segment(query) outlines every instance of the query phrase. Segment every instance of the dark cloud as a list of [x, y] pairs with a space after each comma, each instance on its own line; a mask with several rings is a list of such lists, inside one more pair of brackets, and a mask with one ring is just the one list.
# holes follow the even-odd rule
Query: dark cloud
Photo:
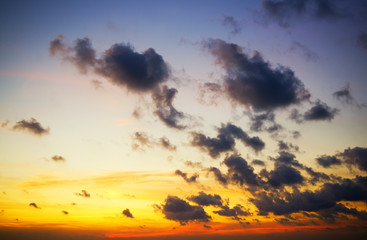
[[70, 213], [67, 211], [63, 210], [61, 211], [64, 215], [68, 215]]
[[317, 212], [318, 214], [318, 218], [326, 222], [327, 223], [334, 224], [338, 218], [343, 219], [344, 221], [346, 215], [357, 217], [358, 219], [366, 221], [367, 219], [367, 212], [365, 211], [359, 211], [355, 208], [348, 208], [344, 205], [340, 203], [339, 203], [334, 206], [330, 208], [326, 209], [323, 209]]
[[28, 205], [37, 209], [42, 209], [35, 203], [33, 202]]
[[159, 144], [164, 148], [171, 151], [176, 151], [176, 147], [177, 146], [173, 145], [172, 144], [168, 138], [166, 137], [161, 137], [159, 140]]
[[293, 151], [297, 152], [299, 151], [299, 147], [296, 145], [291, 144], [293, 143], [288, 143], [281, 140], [279, 141], [278, 142], [278, 147], [280, 151]]
[[353, 148], [349, 148], [344, 150], [344, 152], [338, 154], [335, 156], [342, 158], [345, 164], [349, 165], [349, 166], [358, 168], [359, 170], [367, 172], [367, 148], [357, 147]]
[[171, 128], [180, 129], [184, 129], [188, 126], [182, 124], [181, 122], [190, 118], [190, 116], [179, 111], [172, 105], [172, 103], [178, 91], [174, 88], [169, 88], [166, 86], [161, 87], [163, 88], [159, 88], [152, 94], [152, 98], [155, 104], [156, 108], [155, 113], [162, 122], [167, 126]]
[[246, 160], [241, 157], [237, 155], [230, 155], [232, 156], [226, 158], [223, 162], [228, 168], [228, 172], [227, 174], [229, 179], [235, 183], [239, 184], [242, 186], [244, 184], [252, 186], [256, 186], [260, 184], [260, 180], [258, 176], [254, 173], [254, 169], [249, 165], [248, 164]]
[[164, 203], [165, 204], [157, 205], [154, 207], [159, 210], [164, 214], [165, 218], [171, 220], [179, 222], [182, 226], [190, 222], [208, 222], [211, 218], [205, 211], [201, 206], [194, 206], [190, 205], [187, 201], [183, 200], [176, 196], [172, 196], [168, 195]]
[[329, 107], [324, 103], [320, 101], [317, 101], [313, 107], [305, 112], [304, 115], [304, 120], [311, 121], [326, 120], [331, 121], [339, 111], [338, 109]]
[[122, 214], [127, 217], [130, 218], [134, 218], [134, 217], [128, 208], [126, 208], [126, 209], [122, 211]]
[[215, 194], [214, 195], [210, 194], [207, 194], [201, 191], [197, 196], [193, 195], [187, 198], [189, 200], [201, 206], [211, 206], [209, 205], [216, 206], [222, 206], [222, 199], [219, 195]]
[[213, 173], [216, 180], [222, 184], [225, 185], [227, 185], [228, 181], [228, 177], [219, 170], [218, 168], [214, 167], [210, 167], [208, 170], [208, 171]]
[[240, 128], [228, 122], [227, 125], [223, 125], [218, 130], [218, 134], [216, 138], [212, 138], [208, 137], [203, 134], [194, 132], [192, 133], [193, 139], [191, 143], [194, 146], [200, 147], [208, 152], [210, 156], [214, 158], [219, 156], [219, 154], [225, 152], [234, 150], [235, 144], [235, 139], [239, 139], [245, 145], [251, 147], [254, 151], [258, 152], [264, 148], [265, 144], [259, 137], [249, 137], [247, 133]]
[[256, 159], [251, 162], [252, 165], [265, 166], [265, 162], [261, 160]]
[[230, 27], [231, 29], [231, 34], [237, 34], [241, 31], [241, 27], [238, 21], [232, 16], [224, 16], [222, 22], [223, 25], [226, 26]]
[[36, 119], [32, 118], [29, 120], [22, 120], [17, 122], [12, 128], [13, 130], [20, 131], [26, 131], [32, 134], [40, 136], [48, 134], [50, 131], [50, 129], [48, 128], [44, 128]]
[[207, 229], [211, 229], [212, 227], [208, 225], [204, 224], [203, 223], [203, 227]]
[[194, 174], [190, 177], [188, 177], [188, 174], [183, 172], [180, 170], [176, 170], [175, 173], [176, 175], [180, 176], [188, 183], [196, 182], [198, 177], [200, 176], [196, 173]]
[[90, 198], [91, 195], [85, 190], [82, 190], [81, 193], [75, 193], [76, 196], [82, 196], [80, 197]]
[[194, 162], [190, 161], [186, 161], [183, 163], [187, 166], [194, 168], [203, 168], [203, 166], [201, 162]]
[[289, 27], [291, 23], [294, 19], [306, 16], [316, 19], [337, 19], [345, 17], [338, 8], [335, 3], [335, 1], [327, 0], [279, 0], [281, 1], [273, 0], [263, 0], [263, 8], [267, 17], [277, 22], [280, 26], [285, 27]]
[[276, 68], [272, 68], [270, 63], [265, 61], [259, 52], [256, 51], [252, 57], [243, 52], [241, 47], [235, 44], [229, 43], [219, 39], [210, 39], [202, 42], [203, 48], [209, 50], [212, 55], [216, 58], [216, 63], [221, 66], [226, 70], [227, 74], [224, 80], [225, 91], [233, 101], [252, 108], [257, 111], [266, 110], [272, 110], [276, 108], [282, 108], [306, 100], [310, 98], [310, 93], [305, 88], [303, 83], [295, 76], [293, 71], [287, 67], [281, 66]]
[[327, 168], [331, 167], [335, 165], [340, 165], [342, 164], [341, 160], [334, 156], [330, 156], [324, 155], [323, 156], [316, 158], [317, 163], [321, 166], [325, 168]]
[[49, 52], [51, 56], [59, 54], [63, 57], [63, 59], [72, 63], [83, 73], [86, 73], [89, 69], [100, 75], [105, 77], [117, 85], [125, 87], [130, 90], [136, 92], [145, 92], [155, 89], [161, 83], [167, 80], [170, 72], [168, 65], [163, 59], [154, 49], [150, 48], [141, 53], [135, 51], [131, 45], [122, 43], [113, 45], [108, 49], [104, 53], [101, 58], [96, 58], [96, 53], [89, 38], [76, 39], [71, 47], [66, 43], [64, 37], [60, 35], [50, 42]]
[[322, 182], [328, 181], [332, 179], [335, 179], [333, 175], [330, 176], [324, 173], [316, 171], [309, 167], [304, 167], [304, 170], [312, 177], [309, 180], [309, 182], [313, 185], [314, 185], [320, 181], [324, 181]]
[[294, 185], [303, 183], [304, 179], [299, 170], [285, 164], [275, 164], [275, 169], [269, 172], [268, 177], [268, 181], [271, 186], [275, 187], [279, 187], [285, 185]]
[[305, 45], [297, 41], [293, 41], [292, 46], [291, 44], [290, 51], [293, 52], [298, 52], [303, 55], [306, 59], [306, 60], [311, 61], [315, 61], [319, 59], [319, 57], [316, 53], [311, 50]]
[[293, 167], [298, 167], [302, 168], [303, 166], [299, 161], [295, 159], [295, 155], [291, 153], [283, 151], [281, 151], [280, 153], [279, 151], [279, 156], [276, 158], [271, 158], [271, 160], [275, 161], [275, 165], [283, 164], [288, 165], [295, 166]]
[[53, 155], [51, 159], [55, 162], [64, 162], [67, 160], [65, 158], [59, 155], [54, 155], [54, 157]]
[[360, 33], [357, 39], [357, 43], [358, 45], [366, 50], [367, 50], [367, 34], [365, 33]]
[[358, 177], [354, 179], [344, 179], [339, 182], [333, 183], [324, 183], [321, 188], [313, 192], [308, 190], [301, 192], [296, 188], [293, 188], [293, 192], [282, 192], [284, 193], [272, 192], [268, 193], [264, 191], [257, 192], [251, 200], [258, 209], [259, 209], [260, 213], [265, 215], [270, 212], [274, 213], [276, 215], [280, 215], [289, 214], [302, 211], [309, 212], [315, 212], [333, 207], [340, 201], [362, 201], [367, 202], [367, 185], [363, 183], [367, 182], [366, 177]]

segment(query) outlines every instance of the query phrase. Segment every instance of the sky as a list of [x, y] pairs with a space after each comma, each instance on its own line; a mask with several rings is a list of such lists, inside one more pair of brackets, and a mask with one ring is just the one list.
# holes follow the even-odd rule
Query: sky
[[106, 1], [40, 1], [0, 0], [0, 239], [218, 239], [345, 239], [366, 237], [367, 231], [367, 57], [367, 2], [360, 0], [232, 0], [170, 1], [166, 0]]

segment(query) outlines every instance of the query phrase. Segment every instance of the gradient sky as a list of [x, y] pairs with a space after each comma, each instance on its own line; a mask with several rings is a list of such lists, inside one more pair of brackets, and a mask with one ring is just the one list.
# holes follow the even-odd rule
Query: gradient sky
[[14, 1], [0, 0], [0, 233], [1, 239], [148, 239], [218, 239], [307, 239], [341, 239], [365, 236], [367, 231], [367, 65], [367, 2], [360, 0], [309, 0], [187, 1], [149, 0], [127, 1]]

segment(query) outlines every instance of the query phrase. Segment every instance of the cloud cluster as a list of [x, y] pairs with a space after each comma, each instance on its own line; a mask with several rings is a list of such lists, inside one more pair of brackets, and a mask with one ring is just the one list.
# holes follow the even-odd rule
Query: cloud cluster
[[273, 68], [270, 63], [264, 60], [260, 53], [256, 51], [251, 57], [244, 53], [241, 47], [235, 44], [226, 42], [219, 39], [210, 39], [202, 42], [202, 47], [210, 52], [216, 59], [216, 63], [226, 70], [226, 76], [224, 80], [224, 84], [225, 90], [229, 97], [235, 102], [251, 108], [257, 111], [266, 111], [278, 108], [282, 108], [310, 99], [310, 92], [305, 88], [303, 83], [297, 78], [292, 70], [284, 66], [280, 66]]
[[212, 138], [205, 135], [201, 133], [193, 132], [191, 133], [193, 138], [191, 142], [192, 146], [195, 146], [208, 152], [210, 156], [214, 158], [218, 157], [221, 153], [229, 151], [233, 151], [235, 146], [235, 139], [239, 139], [245, 146], [249, 146], [251, 148], [256, 152], [261, 151], [265, 147], [265, 143], [258, 137], [251, 137], [244, 131], [240, 128], [230, 123], [225, 124], [227, 125], [223, 125], [218, 130], [218, 134], [216, 138]]
[[122, 43], [112, 45], [109, 49], [105, 50], [101, 57], [97, 58], [96, 52], [89, 38], [76, 39], [72, 45], [67, 43], [64, 36], [60, 35], [50, 42], [49, 51], [51, 56], [60, 55], [64, 60], [72, 63], [79, 69], [81, 73], [85, 73], [90, 70], [108, 79], [116, 85], [125, 87], [129, 90], [136, 92], [144, 92], [153, 90], [161, 83], [168, 79], [170, 72], [169, 68], [162, 56], [157, 53], [152, 47], [141, 53], [135, 51], [131, 45]]

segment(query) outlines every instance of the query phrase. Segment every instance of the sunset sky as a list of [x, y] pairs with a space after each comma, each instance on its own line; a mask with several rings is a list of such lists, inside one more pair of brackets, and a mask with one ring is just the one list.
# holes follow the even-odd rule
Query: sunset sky
[[0, 0], [0, 239], [223, 239], [351, 239], [367, 235], [367, 3], [362, 0], [230, 0], [170, 1], [166, 0], [108, 1], [38, 1]]

